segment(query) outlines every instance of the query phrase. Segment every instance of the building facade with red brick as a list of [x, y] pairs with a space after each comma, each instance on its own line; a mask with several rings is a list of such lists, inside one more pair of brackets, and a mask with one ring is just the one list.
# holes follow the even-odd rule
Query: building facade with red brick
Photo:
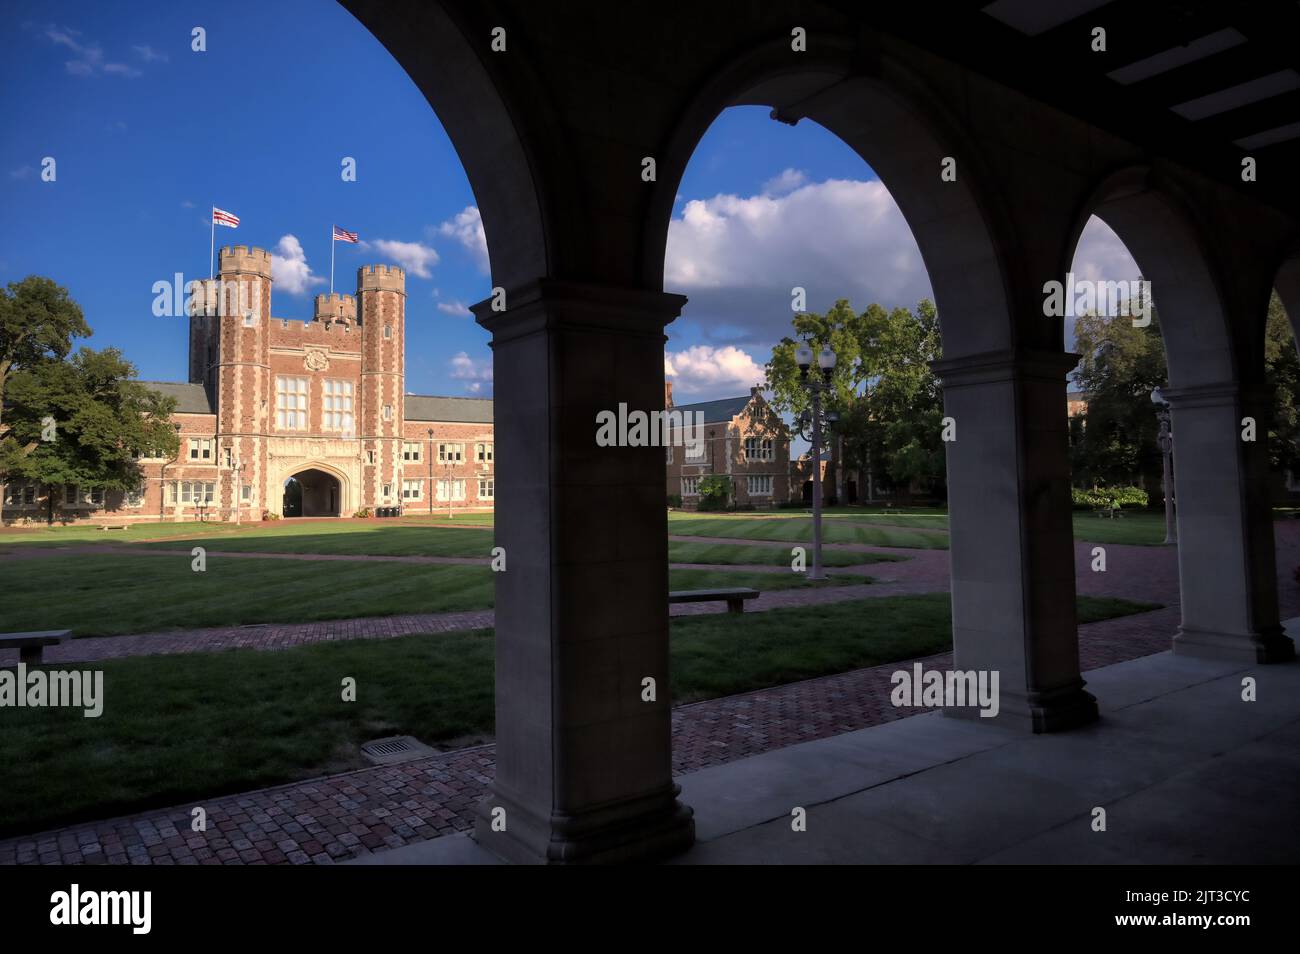
[[[177, 402], [173, 418], [181, 442], [177, 459], [142, 458], [143, 481], [135, 493], [58, 488], [55, 515], [62, 520], [101, 516], [124, 522], [166, 519], [260, 520], [265, 516], [344, 516], [385, 508], [442, 513], [493, 508], [495, 459], [491, 399], [407, 395], [404, 384], [406, 294], [402, 268], [375, 264], [358, 269], [356, 295], [317, 295], [312, 321], [275, 318], [271, 313], [271, 254], [264, 249], [237, 246], [220, 249], [219, 280], [195, 287], [191, 309], [187, 382], [145, 382]], [[6, 486], [5, 521], [45, 520], [49, 489], [13, 482]]]
[[738, 506], [770, 507], [791, 499], [790, 432], [782, 418], [764, 398], [759, 387], [753, 387], [747, 395], [694, 404], [673, 406], [670, 385], [665, 388], [666, 407], [682, 414], [687, 435], [691, 436], [693, 422], [700, 422], [701, 439], [692, 443], [679, 441], [665, 448], [668, 499], [686, 509], [696, 509], [701, 501], [700, 480], [710, 474], [731, 478], [731, 502]]

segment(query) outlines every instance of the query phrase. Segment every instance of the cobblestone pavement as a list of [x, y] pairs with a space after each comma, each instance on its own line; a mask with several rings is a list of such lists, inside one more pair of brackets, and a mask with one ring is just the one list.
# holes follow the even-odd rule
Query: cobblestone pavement
[[[119, 863], [148, 864], [327, 863], [471, 828], [474, 803], [485, 794], [494, 774], [494, 748], [491, 744], [444, 753], [401, 765], [372, 768], [0, 841], [0, 863]], [[679, 774], [797, 743], [906, 717], [915, 712], [889, 705], [890, 675], [899, 664], [889, 664], [678, 707], [673, 712], [673, 768]], [[1079, 626], [1080, 659], [1084, 671], [1167, 649], [1179, 622], [1176, 555], [1171, 549], [1107, 546], [1107, 573], [1092, 573], [1087, 559], [1080, 559], [1079, 592], [1169, 602], [1162, 610]], [[1300, 523], [1278, 523], [1276, 536], [1280, 604], [1283, 618], [1300, 615], [1300, 591], [1290, 573], [1300, 561]], [[800, 595], [812, 597], [899, 585], [942, 589], [932, 577], [942, 565], [946, 583], [946, 552], [940, 562], [929, 558], [888, 567], [920, 566], [914, 575], [891, 584], [821, 590]], [[207, 809], [208, 831], [190, 832], [190, 811], [197, 804]], [[927, 667], [949, 665], [949, 653], [926, 659]], [[1089, 560], [1092, 544], [1079, 546]]]

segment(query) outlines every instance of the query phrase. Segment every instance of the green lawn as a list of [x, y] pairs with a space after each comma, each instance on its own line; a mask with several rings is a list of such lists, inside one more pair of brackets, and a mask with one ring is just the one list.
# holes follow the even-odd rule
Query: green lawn
[[[385, 735], [410, 734], [428, 743], [472, 744], [493, 731], [493, 639], [489, 631], [320, 644], [273, 652], [248, 651], [129, 658], [95, 664], [104, 671], [104, 711], [100, 719], [85, 719], [80, 709], [5, 709], [0, 751], [5, 781], [0, 787], [0, 836], [282, 783], [361, 766], [359, 744]], [[672, 622], [671, 679], [675, 703], [735, 693], [800, 679], [942, 652], [950, 647], [949, 597], [945, 594], [881, 598], [733, 616], [726, 614], [678, 618]], [[1145, 611], [1150, 605], [1079, 598], [1081, 619]], [[356, 679], [356, 702], [341, 701], [341, 679]], [[639, 694], [639, 682], [626, 690]]]
[[337, 555], [438, 556], [490, 558], [494, 543], [492, 531], [467, 527], [352, 524], [299, 524], [282, 529], [278, 526], [256, 534], [247, 533], [217, 536], [200, 536], [139, 545], [152, 549], [189, 548], [199, 544], [210, 551], [286, 553]]
[[[791, 566], [792, 558], [789, 548], [776, 547], [702, 543], [670, 541], [668, 545], [670, 563]], [[823, 565], [830, 567], [841, 567], [880, 562], [895, 562], [906, 558], [885, 554], [827, 549], [823, 551]], [[811, 564], [811, 554], [806, 554], [807, 563]]]
[[1076, 511], [1073, 516], [1074, 538], [1079, 541], [1100, 543], [1155, 546], [1162, 544], [1165, 534], [1165, 519], [1163, 511], [1126, 510], [1123, 517], [1117, 518], [1099, 517], [1089, 511]]
[[[110, 635], [257, 623], [298, 622], [357, 617], [486, 609], [493, 607], [493, 574], [488, 566], [430, 565], [383, 562], [222, 558], [216, 549], [209, 552], [204, 573], [192, 570], [189, 550], [171, 555], [84, 555], [52, 556], [0, 562], [0, 631], [71, 629], [75, 636]], [[743, 585], [764, 591], [805, 586], [827, 586], [871, 582], [864, 576], [841, 576], [813, 585], [803, 575], [737, 571], [669, 570], [671, 589], [701, 589]]]
[[[785, 541], [810, 545], [812, 537], [812, 519], [798, 517], [794, 518], [738, 516], [672, 516], [667, 530], [673, 535], [724, 537], [736, 539]], [[947, 549], [947, 533], [921, 529], [916, 530], [861, 524], [856, 520], [841, 519], [824, 521], [823, 540], [830, 543], [852, 543], [891, 547], [929, 549]]]

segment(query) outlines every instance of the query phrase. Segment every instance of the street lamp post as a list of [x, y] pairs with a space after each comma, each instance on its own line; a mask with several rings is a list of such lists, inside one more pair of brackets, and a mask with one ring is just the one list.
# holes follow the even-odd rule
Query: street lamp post
[[1172, 468], [1172, 457], [1173, 439], [1171, 429], [1170, 405], [1164, 398], [1158, 387], [1151, 392], [1151, 401], [1156, 405], [1159, 424], [1157, 443], [1162, 455], [1162, 486], [1164, 498], [1166, 533], [1163, 545], [1177, 544], [1177, 533], [1174, 508], [1174, 486]]
[[[813, 352], [807, 343], [802, 343], [796, 351], [796, 361], [800, 370], [800, 384], [810, 393], [812, 407], [810, 416], [807, 412], [799, 417], [800, 436], [810, 441], [813, 473], [813, 567], [808, 579], [814, 581], [826, 580], [821, 561], [822, 537], [821, 517], [822, 503], [821, 450], [823, 434], [823, 418], [821, 406], [821, 394], [829, 388], [837, 357], [829, 346], [824, 346], [816, 357], [821, 376], [809, 374], [813, 359]], [[811, 426], [811, 436], [804, 434], [804, 426]]]
[[433, 476], [433, 428], [427, 429], [428, 441], [428, 447], [427, 451], [428, 465], [428, 485], [427, 489], [429, 513], [431, 517], [433, 513], [434, 481]]

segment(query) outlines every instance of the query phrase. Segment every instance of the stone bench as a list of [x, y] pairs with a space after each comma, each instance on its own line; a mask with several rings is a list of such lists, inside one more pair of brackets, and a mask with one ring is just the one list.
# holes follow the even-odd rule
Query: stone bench
[[684, 603], [723, 601], [727, 602], [728, 612], [735, 613], [743, 612], [743, 601], [755, 599], [760, 596], [760, 592], [752, 588], [738, 587], [732, 588], [699, 590], [675, 591], [669, 593], [669, 604]]
[[98, 524], [98, 529], [102, 531], [113, 530], [124, 530], [128, 528], [128, 524]]
[[0, 649], [18, 648], [19, 652], [20, 662], [29, 665], [42, 663], [43, 648], [48, 645], [55, 645], [67, 642], [71, 635], [70, 629], [58, 631], [39, 631], [20, 633], [0, 633]]

